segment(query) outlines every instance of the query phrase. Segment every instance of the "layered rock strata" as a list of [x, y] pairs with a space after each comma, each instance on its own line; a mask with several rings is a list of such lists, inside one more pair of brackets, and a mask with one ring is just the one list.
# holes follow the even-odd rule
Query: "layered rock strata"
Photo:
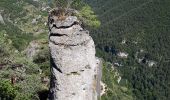
[[[81, 27], [79, 20], [74, 16], [59, 16], [58, 13], [59, 11], [55, 9], [55, 10], [51, 11], [49, 15], [49, 45], [51, 57], [51, 73], [50, 92], [49, 99], [52, 100], [96, 100], [100, 93], [98, 88], [100, 88], [99, 83], [100, 85], [100, 77], [98, 77], [99, 69], [99, 60], [96, 59], [95, 54], [95, 46], [93, 40], [89, 34], [89, 32]], [[65, 18], [60, 18], [63, 17]]]

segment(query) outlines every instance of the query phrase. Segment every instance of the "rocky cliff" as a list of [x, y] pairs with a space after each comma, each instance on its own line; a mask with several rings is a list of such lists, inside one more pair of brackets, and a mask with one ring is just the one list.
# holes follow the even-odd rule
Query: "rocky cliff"
[[100, 61], [95, 57], [95, 46], [93, 40], [89, 34], [89, 32], [81, 27], [81, 25], [77, 17], [73, 16], [59, 16], [59, 10], [55, 9], [50, 12], [49, 17], [49, 45], [51, 57], [51, 75], [50, 92], [49, 99], [52, 100], [96, 100], [100, 93], [100, 83], [101, 75], [100, 70], [101, 72], [99, 65], [100, 65]]

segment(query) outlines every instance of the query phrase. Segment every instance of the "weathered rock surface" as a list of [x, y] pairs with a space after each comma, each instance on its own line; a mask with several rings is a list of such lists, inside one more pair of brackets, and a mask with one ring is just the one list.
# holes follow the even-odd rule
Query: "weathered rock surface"
[[5, 24], [4, 20], [0, 12], [0, 23]]
[[24, 52], [28, 58], [33, 59], [34, 56], [38, 53], [40, 48], [40, 44], [36, 41], [32, 41], [32, 43], [31, 41], [29, 45], [26, 49], [25, 51], [24, 49]]
[[[58, 20], [57, 16], [50, 13], [49, 18], [49, 44], [51, 56], [51, 70], [52, 76], [51, 74], [50, 92], [49, 99], [52, 100], [97, 100], [97, 96], [100, 96], [98, 92], [100, 92], [98, 88], [96, 87], [100, 88], [100, 76], [99, 74], [99, 78], [97, 74], [101, 71], [98, 65], [99, 65], [100, 61], [96, 59], [95, 54], [95, 47], [94, 43], [92, 39], [89, 35], [89, 32], [83, 29], [79, 23], [77, 17], [73, 16], [68, 16], [64, 19], [62, 20]], [[58, 12], [54, 10], [53, 12]]]

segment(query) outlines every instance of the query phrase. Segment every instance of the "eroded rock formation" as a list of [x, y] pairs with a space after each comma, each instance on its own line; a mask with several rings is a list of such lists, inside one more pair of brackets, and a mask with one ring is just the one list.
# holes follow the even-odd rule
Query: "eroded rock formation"
[[66, 17], [62, 19], [58, 17], [62, 17], [57, 15], [58, 11], [58, 10], [54, 9], [56, 10], [51, 11], [49, 17], [49, 44], [51, 56], [51, 70], [52, 76], [51, 74], [50, 92], [49, 99], [52, 100], [97, 100], [97, 97], [100, 91], [100, 81], [99, 83], [100, 78], [97, 74], [99, 71], [99, 60], [96, 59], [95, 54], [95, 46], [93, 41], [87, 30], [83, 29], [79, 23], [79, 20], [74, 16], [66, 16]]

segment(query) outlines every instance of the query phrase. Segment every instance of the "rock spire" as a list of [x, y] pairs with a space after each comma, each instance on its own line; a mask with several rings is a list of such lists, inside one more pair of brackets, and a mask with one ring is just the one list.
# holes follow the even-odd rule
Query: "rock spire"
[[99, 65], [100, 61], [95, 57], [95, 46], [93, 40], [89, 34], [89, 32], [81, 27], [81, 25], [77, 17], [73, 16], [67, 16], [59, 15], [60, 11], [56, 9], [55, 9], [50, 12], [48, 21], [49, 25], [49, 44], [51, 60], [51, 73], [50, 92], [49, 99], [52, 100], [96, 100], [100, 93], [100, 81], [101, 75], [98, 75], [101, 70], [100, 71]]

